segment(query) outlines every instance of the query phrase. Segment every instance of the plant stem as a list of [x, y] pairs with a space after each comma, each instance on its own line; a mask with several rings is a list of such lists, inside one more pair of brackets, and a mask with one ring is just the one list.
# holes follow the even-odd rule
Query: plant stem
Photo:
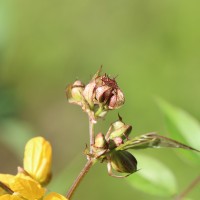
[[66, 196], [68, 199], [68, 200], [71, 199], [71, 198], [74, 193], [74, 192], [80, 183], [81, 181], [87, 173], [94, 163], [95, 163], [93, 159], [89, 159], [91, 160], [88, 160], [84, 167], [81, 171], [77, 178], [75, 180], [68, 192]]
[[92, 146], [94, 143], [94, 124], [92, 118], [91, 120], [89, 116], [89, 128], [90, 142], [90, 154], [92, 154], [93, 153]]
[[196, 188], [196, 185], [200, 183], [200, 175], [192, 181], [187, 188], [178, 195], [175, 199], [176, 200], [182, 200], [190, 191], [191, 193], [191, 191], [195, 186]]

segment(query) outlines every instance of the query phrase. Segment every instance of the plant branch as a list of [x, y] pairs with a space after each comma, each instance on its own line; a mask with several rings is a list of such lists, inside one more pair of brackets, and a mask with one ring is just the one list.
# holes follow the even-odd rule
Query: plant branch
[[187, 188], [178, 195], [175, 199], [176, 200], [181, 200], [186, 196], [187, 196], [188, 193], [192, 191], [193, 188], [194, 190], [194, 187], [198, 186], [196, 185], [200, 183], [200, 175], [198, 176], [189, 184]]
[[92, 154], [93, 153], [92, 146], [94, 143], [94, 124], [93, 120], [89, 117], [89, 128], [90, 142], [90, 154]]

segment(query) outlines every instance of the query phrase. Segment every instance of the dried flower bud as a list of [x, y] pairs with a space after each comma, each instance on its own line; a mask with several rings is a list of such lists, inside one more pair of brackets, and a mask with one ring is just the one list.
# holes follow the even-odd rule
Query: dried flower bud
[[82, 95], [85, 86], [84, 85], [80, 80], [75, 81], [73, 84], [68, 85], [66, 90], [66, 94], [69, 102], [72, 103], [77, 104], [82, 106], [84, 100], [83, 93]]
[[93, 110], [94, 104], [94, 100], [93, 102], [94, 96], [94, 90], [96, 85], [95, 80], [93, 80], [88, 84], [86, 85], [84, 90], [83, 93], [85, 99], [88, 103], [91, 109], [92, 110]]
[[127, 125], [123, 122], [121, 121], [121, 117], [120, 119], [113, 123], [111, 125], [109, 129], [109, 134], [108, 138], [111, 139], [115, 138], [116, 137], [122, 137], [122, 139], [123, 139], [127, 138], [130, 133], [132, 129], [132, 126], [128, 125]]
[[114, 94], [110, 99], [109, 103], [108, 104], [108, 108], [112, 110], [113, 109], [117, 109], [119, 108], [124, 104], [125, 100], [124, 95], [120, 89], [119, 88], [117, 89], [116, 90]]
[[107, 110], [110, 109], [116, 109], [123, 105], [124, 103], [124, 96], [122, 92], [119, 88], [115, 79], [116, 78], [111, 78], [107, 75], [100, 76], [101, 69], [97, 71], [97, 72], [93, 77], [89, 84], [87, 84], [84, 90], [83, 94], [86, 100], [89, 104], [92, 109], [94, 105], [101, 105], [103, 104]]
[[83, 93], [85, 99], [88, 103], [91, 109], [93, 110], [95, 102], [94, 97], [95, 99], [95, 90], [97, 86], [98, 82], [98, 77], [100, 76], [101, 68], [95, 73], [95, 74], [92, 78], [90, 82], [88, 82], [90, 83], [86, 85], [84, 90]]
[[73, 84], [70, 84], [67, 88], [66, 92], [69, 103], [73, 103], [81, 106], [84, 112], [85, 112], [89, 115], [90, 121], [91, 119], [94, 123], [96, 122], [98, 118], [103, 118], [109, 110], [117, 109], [123, 105], [125, 100], [124, 101], [124, 96], [122, 92], [119, 88], [115, 79], [116, 78], [111, 78], [107, 75], [106, 74], [102, 76], [100, 75], [101, 71], [101, 67], [95, 74], [90, 81], [85, 87], [81, 81], [77, 81]]
[[137, 161], [135, 157], [130, 153], [126, 151], [124, 151], [118, 150], [120, 151], [115, 151], [111, 153], [111, 165], [113, 169], [119, 172], [124, 173], [129, 173], [129, 174], [133, 173], [137, 171]]
[[110, 86], [105, 85], [103, 86], [96, 87], [98, 88], [95, 90], [96, 94], [96, 96], [95, 96], [97, 101], [101, 103], [105, 103], [113, 96], [112, 92], [112, 88], [108, 87]]

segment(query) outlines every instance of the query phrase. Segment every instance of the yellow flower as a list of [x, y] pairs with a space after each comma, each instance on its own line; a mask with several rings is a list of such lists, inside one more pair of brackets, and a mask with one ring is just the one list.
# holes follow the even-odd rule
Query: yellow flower
[[50, 143], [41, 137], [35, 137], [28, 141], [25, 148], [24, 159], [24, 168], [20, 168], [20, 170], [16, 176], [8, 174], [0, 174], [0, 189], [0, 200], [43, 200], [41, 199], [48, 200], [68, 200], [63, 196], [56, 193], [51, 193], [44, 197], [46, 189], [40, 185], [48, 181], [51, 173], [52, 149]]
[[[0, 189], [0, 196], [6, 194], [7, 194], [8, 191], [6, 190], [10, 190], [10, 187], [9, 189], [11, 181], [13, 180], [14, 176], [9, 174], [0, 174], [0, 184], [1, 182]], [[1, 196], [0, 198], [1, 200]]]
[[42, 137], [35, 137], [28, 141], [28, 142], [25, 147], [24, 160], [24, 170], [30, 174], [32, 178], [33, 178], [42, 184], [44, 184], [48, 182], [51, 176], [51, 172], [52, 152], [51, 144]]
[[45, 192], [45, 189], [41, 187], [41, 185], [36, 181], [30, 177], [21, 173], [19, 173], [19, 174], [15, 176], [13, 180], [10, 184], [10, 189], [15, 192], [13, 193], [19, 194], [26, 199], [31, 200], [39, 199], [44, 196]]
[[67, 200], [65, 197], [57, 193], [51, 192], [53, 193], [48, 194], [43, 200]]
[[19, 197], [15, 195], [6, 194], [2, 196], [0, 196], [0, 200], [24, 200], [24, 199]]

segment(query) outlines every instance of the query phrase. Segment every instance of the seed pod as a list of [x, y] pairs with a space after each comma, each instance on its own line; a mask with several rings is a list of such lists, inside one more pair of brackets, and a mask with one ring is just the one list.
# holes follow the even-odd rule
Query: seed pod
[[126, 151], [124, 151], [118, 150], [120, 151], [115, 151], [111, 153], [111, 165], [113, 169], [119, 172], [124, 173], [129, 173], [129, 174], [133, 173], [137, 171], [137, 161], [135, 157], [130, 153]]

